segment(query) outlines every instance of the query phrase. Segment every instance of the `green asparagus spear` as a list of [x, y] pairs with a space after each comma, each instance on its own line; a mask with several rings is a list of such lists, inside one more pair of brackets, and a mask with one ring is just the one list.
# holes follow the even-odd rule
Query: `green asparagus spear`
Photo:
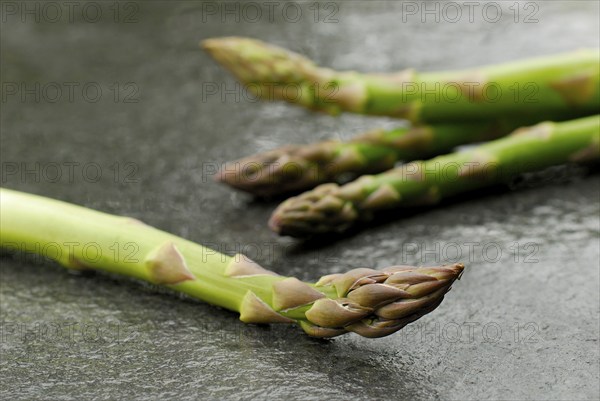
[[404, 118], [416, 123], [427, 123], [492, 119], [502, 116], [539, 116], [539, 120], [573, 118], [596, 113], [600, 106], [600, 54], [597, 50], [584, 50], [563, 54], [457, 71], [431, 72], [417, 72], [411, 69], [389, 74], [367, 74], [351, 71], [341, 72], [317, 66], [314, 62], [296, 53], [250, 38], [226, 37], [204, 40], [203, 46], [215, 59], [228, 69], [257, 97], [269, 100], [283, 100], [334, 115], [344, 111]]
[[135, 219], [107, 214], [59, 201], [6, 189], [0, 189], [0, 245], [7, 249], [32, 251], [55, 260], [71, 270], [100, 270], [162, 285], [200, 300], [238, 312], [242, 321], [248, 323], [297, 323], [312, 337], [333, 337], [350, 331], [366, 337], [381, 337], [392, 333], [435, 309], [463, 270], [462, 264], [425, 268], [397, 266], [379, 270], [364, 268], [352, 270], [346, 273], [324, 276], [316, 284], [306, 283], [292, 277], [284, 277], [263, 268], [242, 255], [227, 256], [195, 243], [151, 227]]
[[299, 237], [321, 233], [343, 231], [360, 220], [368, 220], [375, 212], [385, 209], [435, 204], [444, 198], [509, 180], [520, 174], [568, 162], [600, 161], [600, 115], [560, 123], [546, 122], [530, 127], [518, 129], [509, 136], [462, 151], [441, 156], [425, 161], [412, 162], [378, 175], [362, 177], [341, 187], [336, 184], [324, 184], [310, 191], [284, 201], [274, 212], [268, 225], [279, 234]]
[[365, 133], [345, 142], [332, 140], [306, 145], [290, 145], [228, 163], [216, 174], [216, 179], [231, 186], [259, 196], [272, 196], [290, 192], [310, 189], [321, 183], [347, 181], [361, 175], [377, 173], [390, 169], [399, 161], [408, 161], [437, 155], [448, 152], [459, 145], [490, 140], [506, 134], [524, 124], [518, 123], [516, 118], [501, 122], [479, 122], [427, 125], [397, 128], [389, 131], [378, 129]]

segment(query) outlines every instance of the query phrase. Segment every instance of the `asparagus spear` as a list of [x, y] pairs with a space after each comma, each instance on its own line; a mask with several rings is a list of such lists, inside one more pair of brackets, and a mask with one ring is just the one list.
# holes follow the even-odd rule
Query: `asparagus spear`
[[227, 37], [204, 40], [203, 46], [215, 59], [228, 69], [258, 97], [270, 100], [283, 100], [316, 110], [336, 115], [343, 111], [405, 118], [414, 122], [441, 122], [492, 119], [499, 116], [538, 115], [540, 120], [583, 116], [596, 113], [600, 105], [600, 55], [598, 50], [584, 50], [563, 54], [457, 71], [431, 72], [417, 72], [411, 69], [389, 74], [367, 74], [350, 71], [342, 72], [317, 66], [314, 62], [296, 53], [250, 38]]
[[216, 175], [216, 180], [258, 196], [272, 196], [290, 192], [310, 189], [321, 183], [347, 181], [364, 174], [378, 173], [390, 169], [399, 161], [413, 160], [445, 153], [462, 144], [484, 141], [505, 135], [522, 124], [512, 120], [508, 121], [458, 123], [402, 127], [387, 131], [380, 129], [373, 130], [345, 142], [332, 140], [305, 145], [290, 145], [228, 163]]
[[517, 130], [509, 136], [462, 151], [441, 156], [425, 161], [412, 162], [378, 175], [363, 176], [357, 180], [342, 186], [333, 183], [321, 185], [313, 190], [286, 200], [274, 212], [268, 224], [278, 234], [300, 237], [320, 233], [344, 231], [360, 220], [368, 220], [375, 212], [385, 209], [436, 204], [444, 198], [509, 180], [522, 173], [538, 170], [551, 166], [569, 162], [600, 161], [600, 115], [560, 123], [546, 122]]
[[333, 337], [350, 331], [366, 337], [381, 337], [392, 333], [435, 309], [463, 270], [462, 264], [425, 268], [398, 266], [377, 270], [366, 268], [355, 269], [346, 273], [324, 276], [316, 284], [306, 283], [292, 277], [284, 277], [263, 268], [241, 255], [227, 256], [192, 242], [149, 226], [135, 219], [107, 214], [59, 201], [6, 189], [0, 189], [0, 246], [11, 249], [32, 251], [55, 260], [71, 270], [100, 270], [162, 285], [200, 300], [238, 312], [242, 321], [248, 323], [297, 323], [312, 337]]

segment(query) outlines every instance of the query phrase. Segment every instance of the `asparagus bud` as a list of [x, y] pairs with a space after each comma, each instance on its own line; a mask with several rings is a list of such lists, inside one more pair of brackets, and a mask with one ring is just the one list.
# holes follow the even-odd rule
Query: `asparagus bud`
[[300, 237], [323, 233], [344, 231], [359, 221], [369, 220], [375, 213], [387, 209], [436, 204], [444, 198], [509, 180], [520, 174], [568, 162], [586, 162], [600, 160], [600, 115], [560, 123], [548, 122], [517, 130], [507, 137], [495, 140], [463, 151], [441, 156], [425, 161], [412, 162], [378, 175], [368, 175], [342, 186], [333, 183], [320, 185], [313, 190], [285, 200], [272, 214], [269, 224], [274, 231], [280, 234]]
[[576, 51], [569, 53], [454, 71], [430, 72], [418, 72], [412, 69], [386, 74], [371, 74], [348, 71], [343, 72], [320, 67], [307, 58], [282, 48], [249, 38], [227, 37], [210, 39], [203, 42], [204, 49], [216, 60], [229, 70], [259, 98], [270, 100], [281, 100], [334, 115], [344, 112], [400, 117], [416, 123], [426, 123], [473, 120], [492, 120], [499, 117], [538, 116], [539, 120], [571, 118], [597, 113], [600, 106], [600, 54], [597, 49]]
[[[397, 267], [380, 270], [356, 269], [343, 274], [325, 276], [315, 284], [303, 282], [293, 277], [284, 277], [263, 268], [242, 255], [227, 256], [195, 243], [146, 225], [134, 219], [107, 214], [59, 201], [6, 189], [0, 189], [0, 246], [16, 250], [33, 250], [59, 262], [69, 269], [80, 270], [99, 270], [131, 277], [167, 287], [200, 300], [238, 312], [243, 322], [260, 324], [271, 323], [297, 323], [310, 335], [318, 337], [331, 337], [348, 332], [354, 332], [367, 337], [378, 337], [390, 334], [435, 309], [464, 268], [460, 264], [431, 268]], [[114, 252], [115, 247], [120, 248], [126, 245], [135, 252]], [[89, 246], [93, 244], [94, 252], [89, 252]]]
[[294, 191], [306, 190], [326, 182], [338, 182], [363, 175], [377, 173], [390, 169], [399, 161], [408, 161], [440, 154], [450, 151], [456, 146], [493, 139], [507, 134], [522, 124], [513, 119], [502, 122], [479, 122], [427, 125], [398, 128], [386, 131], [381, 129], [372, 130], [345, 142], [332, 140], [304, 145], [290, 145], [228, 163], [219, 172], [216, 179], [233, 187], [260, 196], [270, 196], [283, 194]]

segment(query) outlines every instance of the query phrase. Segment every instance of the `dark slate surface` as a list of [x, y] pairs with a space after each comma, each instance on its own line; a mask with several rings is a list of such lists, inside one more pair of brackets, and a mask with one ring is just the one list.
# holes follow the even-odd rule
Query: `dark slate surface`
[[469, 268], [438, 310], [393, 336], [373, 341], [349, 334], [329, 342], [312, 341], [296, 328], [245, 326], [231, 313], [113, 278], [73, 276], [54, 264], [22, 255], [1, 258], [1, 289], [0, 396], [4, 399], [311, 399], [592, 400], [599, 396], [599, 175], [560, 170], [522, 185], [515, 191], [499, 191], [383, 224], [345, 239], [317, 247], [273, 236], [264, 224], [276, 203], [262, 203], [211, 182], [211, 170], [223, 161], [288, 143], [348, 136], [374, 126], [393, 126], [394, 121], [346, 115], [336, 119], [285, 105], [251, 102], [242, 95], [206, 95], [207, 82], [235, 91], [235, 81], [197, 48], [200, 39], [231, 34], [257, 37], [299, 51], [327, 66], [385, 72], [407, 67], [429, 70], [464, 67], [599, 45], [598, 1], [522, 2], [516, 5], [502, 1], [502, 19], [494, 23], [495, 7], [475, 4], [471, 22], [467, 8], [456, 23], [455, 10], [440, 5], [439, 23], [432, 14], [421, 16], [422, 2], [354, 2], [320, 4], [317, 23], [313, 3], [296, 3], [303, 11], [297, 22], [294, 9], [276, 5], [270, 22], [267, 4], [261, 3], [262, 16], [254, 23], [255, 10], [231, 3], [232, 14], [225, 14], [224, 4], [193, 1], [141, 3], [75, 3], [72, 21], [67, 6], [59, 4], [61, 17], [38, 2], [29, 3], [31, 15], [22, 3], [2, 2], [1, 61], [3, 90], [1, 128], [2, 185], [136, 218], [228, 253], [243, 252], [278, 273], [309, 279], [355, 267], [464, 261]]

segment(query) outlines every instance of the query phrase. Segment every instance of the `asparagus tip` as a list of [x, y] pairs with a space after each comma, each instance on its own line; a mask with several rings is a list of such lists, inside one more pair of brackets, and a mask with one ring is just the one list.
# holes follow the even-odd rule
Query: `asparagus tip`
[[201, 47], [219, 63], [245, 84], [256, 83], [293, 83], [298, 76], [298, 71], [309, 71], [314, 68], [314, 64], [303, 56], [283, 48], [255, 39], [242, 37], [230, 36], [231, 37], [210, 38], [201, 42]]
[[[459, 279], [464, 269], [464, 265], [460, 263], [433, 267], [394, 266], [381, 270], [376, 270], [367, 268], [355, 269], [343, 274], [328, 276], [318, 282], [325, 286], [332, 286], [339, 298], [335, 299], [327, 298], [317, 299], [305, 314], [306, 318], [312, 326], [302, 326], [308, 334], [323, 337], [329, 337], [339, 334], [333, 330], [343, 329], [367, 337], [379, 337], [386, 336], [417, 320], [436, 309], [440, 304], [456, 279]], [[321, 328], [317, 331], [314, 326]]]
[[352, 202], [346, 199], [340, 191], [340, 186], [334, 183], [327, 183], [319, 186], [312, 190], [288, 199], [278, 206], [271, 216], [269, 226], [272, 230], [280, 235], [287, 235], [297, 237], [302, 237], [329, 232], [342, 232], [346, 230], [360, 218], [356, 205]]

